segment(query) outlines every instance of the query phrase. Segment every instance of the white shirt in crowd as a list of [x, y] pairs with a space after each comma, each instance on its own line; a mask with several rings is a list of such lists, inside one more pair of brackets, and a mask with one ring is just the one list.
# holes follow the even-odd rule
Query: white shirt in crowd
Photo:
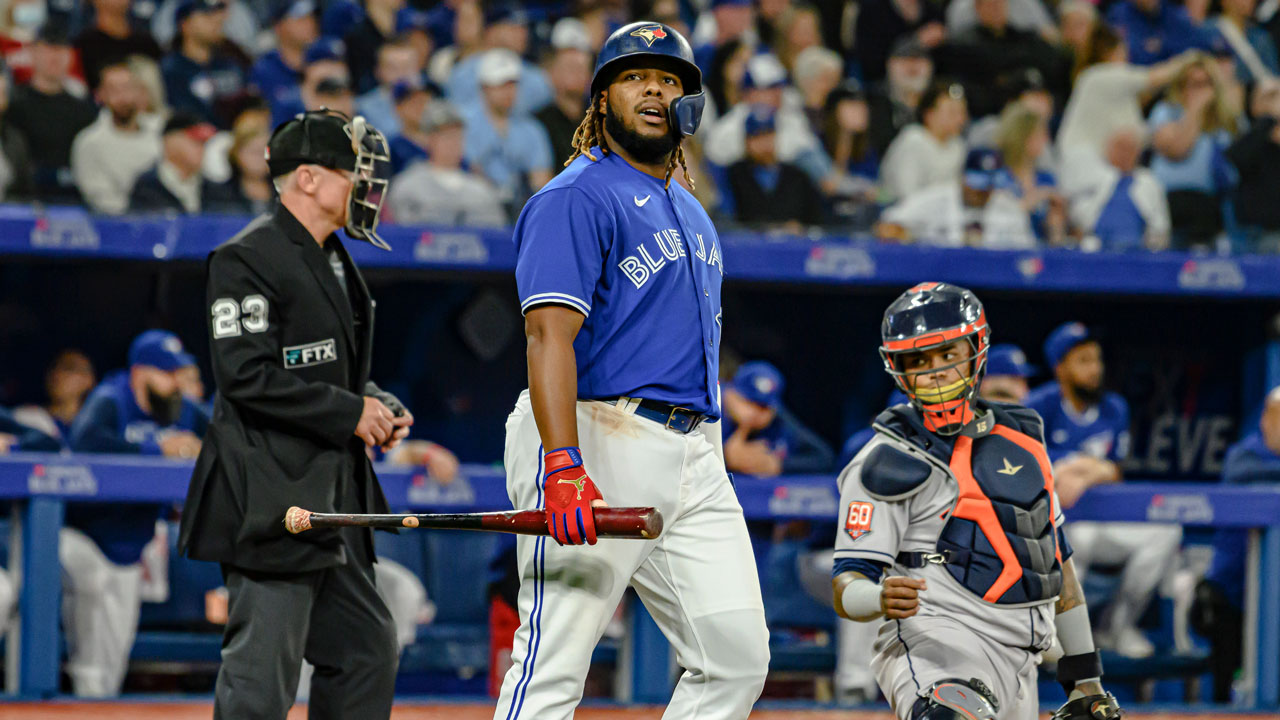
[[[811, 130], [799, 96], [789, 90], [784, 92], [782, 105], [775, 116], [776, 130], [776, 153], [778, 161], [793, 163], [806, 153], [821, 149], [818, 140]], [[710, 127], [705, 140], [706, 158], [713, 163], [726, 168], [745, 157], [746, 120], [752, 109], [747, 103], [738, 103], [722, 116]]]
[[[1149, 169], [1139, 166], [1133, 171], [1133, 182], [1129, 188], [1129, 195], [1146, 224], [1145, 238], [1167, 237], [1171, 228], [1170, 211], [1164, 186]], [[1122, 173], [1108, 165], [1095, 166], [1089, 182], [1085, 183], [1086, 190], [1072, 196], [1068, 203], [1068, 212], [1072, 224], [1092, 234], [1100, 215], [1111, 199]]]
[[1088, 167], [1103, 157], [1108, 140], [1121, 127], [1140, 127], [1146, 124], [1139, 101], [1140, 94], [1148, 87], [1149, 75], [1146, 69], [1125, 63], [1101, 63], [1086, 69], [1078, 77], [1065, 110], [1057, 138], [1064, 177], [1059, 180], [1069, 187], [1077, 183], [1072, 176], [1078, 167], [1087, 168], [1079, 172], [1092, 173], [1094, 169]]
[[188, 178], [183, 178], [179, 170], [167, 160], [162, 160], [157, 169], [157, 175], [162, 185], [178, 199], [186, 213], [200, 213], [201, 205], [202, 175], [198, 172], [194, 173]]
[[[1010, 26], [1018, 29], [1038, 33], [1056, 30], [1054, 19], [1039, 0], [1008, 0], [1008, 21]], [[954, 0], [947, 8], [945, 22], [948, 33], [954, 35], [975, 27], [978, 23], [975, 0]]]
[[499, 200], [497, 190], [484, 178], [456, 169], [446, 169], [433, 166], [428, 161], [419, 161], [412, 164], [398, 175], [390, 185], [386, 202], [389, 218], [397, 224], [427, 224], [502, 227], [508, 222]]
[[70, 160], [74, 181], [88, 205], [96, 212], [108, 214], [121, 214], [127, 210], [132, 187], [139, 176], [155, 166], [161, 155], [161, 118], [154, 115], [139, 116], [139, 129], [135, 131], [123, 131], [113, 123], [110, 112], [104, 108], [93, 123], [77, 134], [72, 144]]
[[958, 181], [961, 175], [966, 153], [965, 143], [959, 136], [944, 143], [939, 141], [920, 124], [914, 123], [904, 128], [888, 147], [880, 170], [882, 187], [890, 199], [906, 198], [917, 191], [933, 185]]
[[962, 185], [958, 180], [943, 184], [935, 184], [908, 195], [905, 199], [886, 209], [881, 219], [885, 222], [905, 227], [915, 241], [924, 245], [955, 247], [964, 246], [967, 225], [980, 223], [982, 228], [981, 247], [995, 249], [1021, 249], [1034, 247], [1036, 242], [1029, 216], [1016, 197], [1003, 190], [994, 191], [984, 208], [965, 208], [962, 198]]

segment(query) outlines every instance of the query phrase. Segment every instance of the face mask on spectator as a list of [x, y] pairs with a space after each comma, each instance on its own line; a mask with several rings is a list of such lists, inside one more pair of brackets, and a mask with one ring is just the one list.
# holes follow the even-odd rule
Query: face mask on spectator
[[15, 25], [33, 31], [44, 25], [47, 15], [47, 10], [45, 2], [24, 3], [13, 8], [13, 21]]

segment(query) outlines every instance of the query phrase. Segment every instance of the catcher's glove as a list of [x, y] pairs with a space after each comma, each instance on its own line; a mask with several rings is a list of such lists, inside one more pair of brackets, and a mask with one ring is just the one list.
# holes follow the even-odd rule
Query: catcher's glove
[[1084, 696], [1069, 701], [1055, 712], [1050, 720], [1112, 720], [1124, 717], [1124, 713], [1111, 693]]

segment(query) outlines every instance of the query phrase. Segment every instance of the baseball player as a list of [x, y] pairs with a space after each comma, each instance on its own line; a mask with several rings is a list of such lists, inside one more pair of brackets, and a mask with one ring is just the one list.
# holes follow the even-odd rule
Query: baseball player
[[875, 421], [876, 434], [839, 476], [843, 529], [837, 536], [833, 574], [834, 604], [841, 618], [880, 623], [873, 664], [878, 683], [901, 720], [1022, 720], [1038, 716], [1036, 666], [1056, 635], [1064, 651], [1057, 673], [1070, 697], [1054, 718], [1069, 720], [1120, 717], [1116, 700], [1101, 687], [1102, 666], [1093, 643], [1086, 605], [1070, 559], [1071, 550], [1059, 528], [1062, 522], [1038, 416], [1024, 407], [981, 400], [976, 396], [985, 370], [990, 333], [981, 302], [968, 290], [947, 284], [923, 283], [902, 294], [885, 312], [880, 351], [887, 371], [910, 401], [885, 410]]
[[[521, 394], [507, 422], [505, 460], [509, 496], [515, 508], [545, 508], [552, 537], [520, 537], [518, 543], [520, 625], [494, 720], [570, 718], [579, 700], [593, 649], [629, 584], [634, 588], [674, 647], [683, 672], [664, 718], [745, 718], [763, 687], [769, 656], [759, 581], [743, 515], [724, 465], [719, 426], [720, 289], [724, 268], [718, 234], [700, 204], [671, 177], [682, 163], [681, 139], [696, 130], [704, 101], [700, 74], [687, 41], [672, 28], [650, 21], [622, 26], [608, 38], [597, 59], [589, 107], [575, 137], [575, 150], [563, 171], [528, 202], [515, 228], [517, 285], [528, 339], [529, 390]], [[658, 507], [665, 517], [665, 531], [655, 542], [596, 540], [592, 508], [604, 504]]]

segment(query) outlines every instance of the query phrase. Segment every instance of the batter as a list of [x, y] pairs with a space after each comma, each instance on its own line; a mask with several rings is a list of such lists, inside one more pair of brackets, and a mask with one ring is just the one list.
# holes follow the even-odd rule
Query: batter
[[[746, 718], [762, 689], [768, 665], [768, 639], [756, 568], [742, 511], [725, 470], [719, 424], [718, 356], [720, 337], [720, 291], [724, 268], [719, 241], [710, 219], [690, 193], [671, 179], [684, 166], [680, 138], [695, 132], [703, 107], [701, 76], [687, 41], [669, 26], [644, 21], [622, 27], [608, 38], [599, 56], [591, 89], [592, 102], [575, 137], [575, 151], [565, 170], [529, 201], [515, 228], [518, 292], [526, 320], [530, 385], [508, 418], [505, 460], [509, 496], [515, 509], [545, 508], [553, 537], [518, 538], [520, 625], [494, 717], [498, 720], [570, 718], [581, 697], [592, 651], [628, 585], [633, 587], [673, 646], [683, 671], [664, 718]], [[591, 508], [607, 502], [619, 506], [655, 506], [665, 515], [665, 529], [658, 541], [596, 540]]]

